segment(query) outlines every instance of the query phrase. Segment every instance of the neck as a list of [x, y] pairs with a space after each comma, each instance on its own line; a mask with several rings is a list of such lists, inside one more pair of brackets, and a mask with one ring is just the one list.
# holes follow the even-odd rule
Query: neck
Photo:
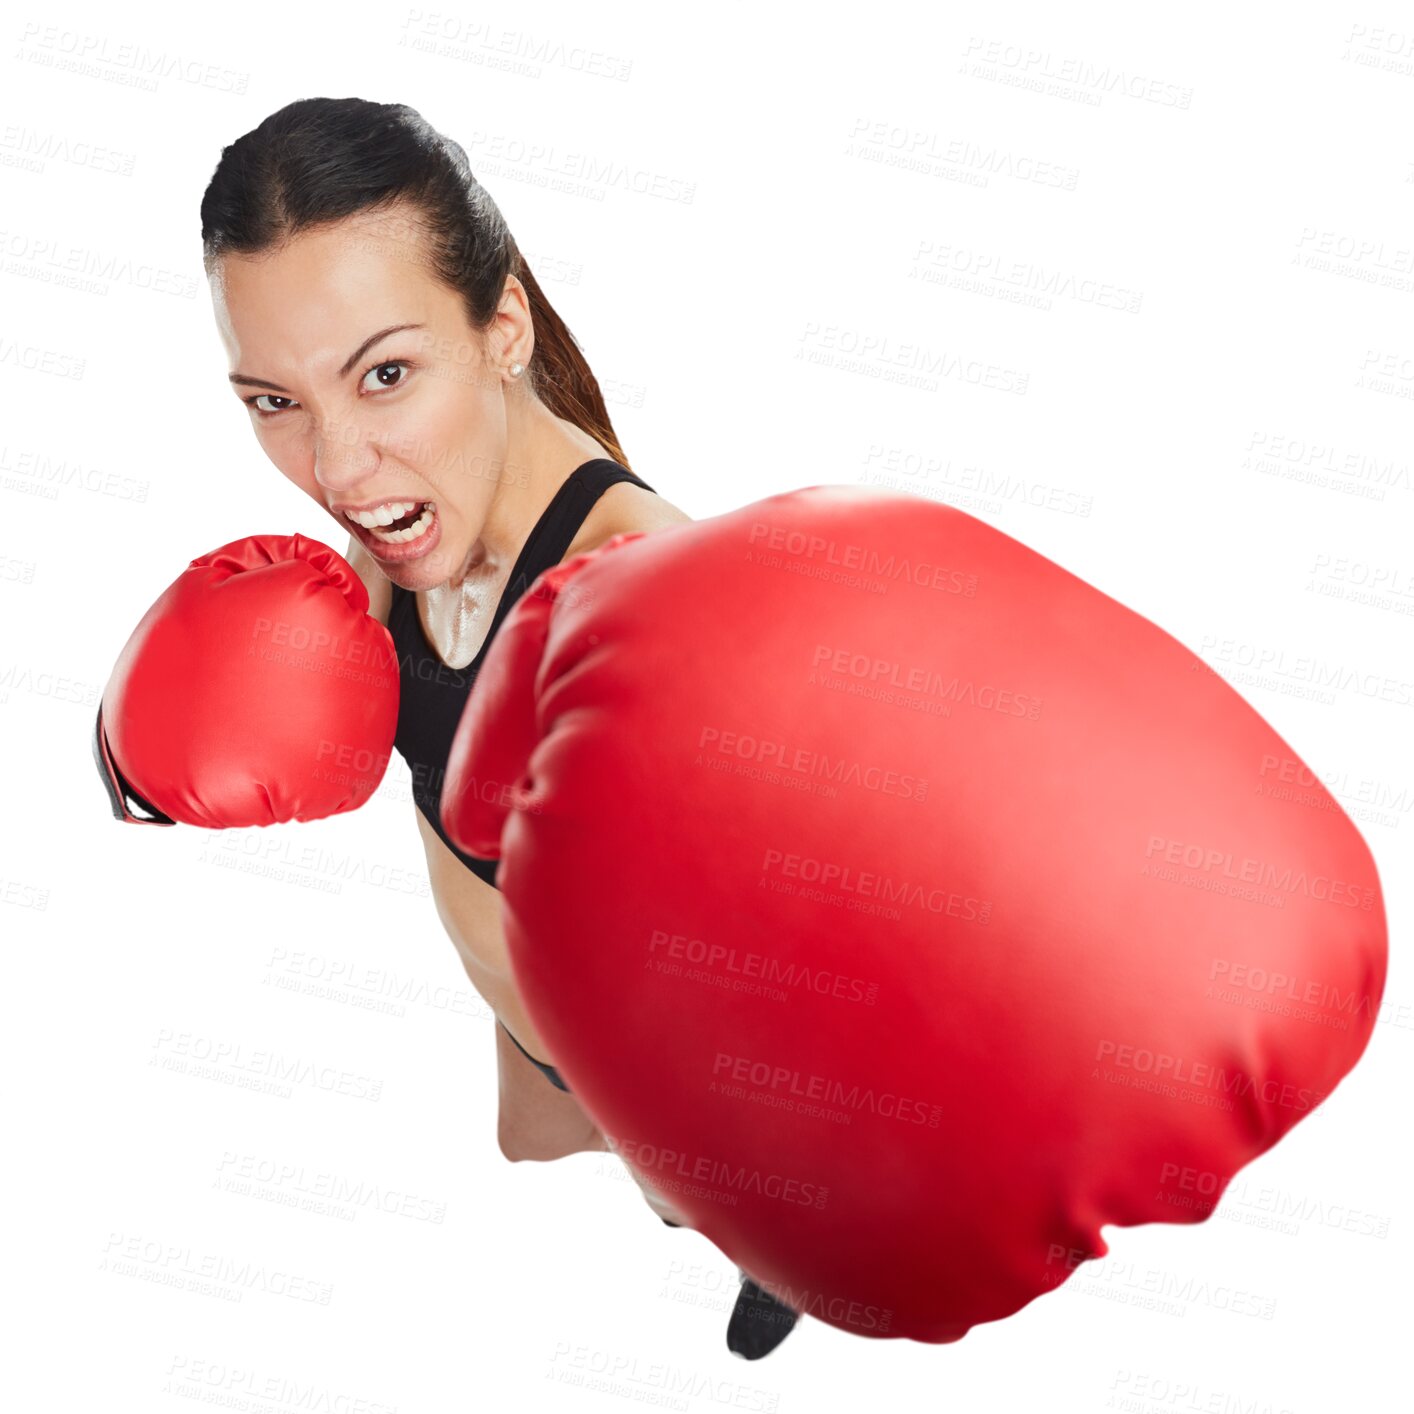
[[544, 404], [528, 395], [522, 384], [513, 384], [506, 398], [506, 457], [502, 475], [495, 477], [481, 532], [459, 571], [447, 580], [448, 588], [458, 589], [468, 577], [478, 580], [508, 575], [533, 527], [563, 482], [584, 461], [607, 454], [604, 448], [588, 434], [551, 412]]

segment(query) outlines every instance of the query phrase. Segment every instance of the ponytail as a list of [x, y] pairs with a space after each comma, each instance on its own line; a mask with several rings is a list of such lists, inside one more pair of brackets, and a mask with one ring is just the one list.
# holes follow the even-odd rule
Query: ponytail
[[603, 444], [611, 457], [632, 471], [618, 442], [610, 421], [599, 385], [571, 332], [545, 296], [519, 249], [515, 251], [512, 271], [527, 290], [535, 335], [534, 354], [527, 370], [537, 394], [552, 412], [574, 424]]

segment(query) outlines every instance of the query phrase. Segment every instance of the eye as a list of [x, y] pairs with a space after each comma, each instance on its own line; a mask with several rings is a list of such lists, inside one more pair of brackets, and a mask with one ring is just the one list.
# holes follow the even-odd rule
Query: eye
[[[398, 387], [407, 380], [405, 371], [412, 366], [410, 361], [397, 360], [379, 363], [370, 368], [361, 381], [362, 391], [375, 393]], [[258, 394], [241, 399], [262, 418], [273, 417], [300, 405], [294, 399], [275, 394]], [[370, 377], [377, 380], [373, 386], [369, 384]]]
[[[361, 386], [364, 392], [374, 392], [399, 386], [406, 381], [406, 375], [401, 371], [411, 366], [405, 361], [390, 361], [376, 365], [365, 374]], [[378, 385], [369, 386], [369, 378], [378, 378]], [[389, 378], [390, 371], [395, 375]]]
[[[268, 417], [284, 411], [293, 406], [297, 406], [295, 400], [273, 394], [259, 394], [241, 400], [251, 407], [262, 417]], [[281, 407], [269, 408], [261, 406], [262, 401], [270, 401], [285, 405]]]

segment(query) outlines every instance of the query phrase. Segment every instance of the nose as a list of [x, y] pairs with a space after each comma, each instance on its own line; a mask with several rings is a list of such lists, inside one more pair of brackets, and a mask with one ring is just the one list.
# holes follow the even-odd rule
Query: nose
[[369, 486], [381, 460], [376, 448], [354, 423], [325, 417], [320, 419], [315, 432], [314, 457], [314, 477], [328, 500], [358, 500], [358, 488]]

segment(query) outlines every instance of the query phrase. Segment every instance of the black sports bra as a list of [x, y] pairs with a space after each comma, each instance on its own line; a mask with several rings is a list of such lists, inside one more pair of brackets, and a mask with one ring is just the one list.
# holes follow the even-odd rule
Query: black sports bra
[[440, 805], [446, 768], [456, 728], [488, 647], [510, 609], [543, 572], [561, 562], [593, 505], [608, 487], [625, 480], [654, 491], [629, 469], [608, 458], [595, 458], [582, 464], [562, 483], [526, 539], [495, 610], [488, 636], [470, 664], [459, 670], [447, 666], [434, 651], [423, 630], [414, 593], [393, 585], [388, 622], [400, 665], [400, 699], [394, 747], [410, 768], [414, 802], [435, 831], [464, 864], [486, 882], [495, 885], [499, 861], [481, 859], [459, 850], [448, 837], [440, 819]]

